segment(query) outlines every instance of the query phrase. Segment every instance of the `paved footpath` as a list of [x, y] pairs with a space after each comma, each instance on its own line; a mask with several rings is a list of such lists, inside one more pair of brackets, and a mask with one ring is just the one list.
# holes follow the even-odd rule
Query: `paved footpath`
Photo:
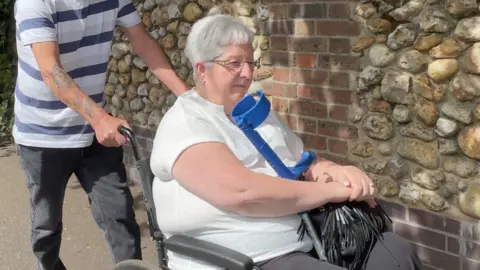
[[[0, 148], [0, 270], [34, 270], [34, 259], [29, 244], [29, 198], [23, 174], [19, 164], [19, 160], [13, 148]], [[106, 270], [111, 269], [112, 265], [102, 232], [95, 223], [91, 215], [86, 195], [75, 178], [71, 178], [67, 188], [64, 209], [64, 228], [61, 252], [62, 259], [69, 270]], [[150, 241], [142, 197], [139, 195], [140, 187], [134, 186], [132, 190], [136, 203], [137, 220], [142, 230], [142, 244], [144, 260], [151, 262], [155, 265], [156, 259], [154, 244]]]

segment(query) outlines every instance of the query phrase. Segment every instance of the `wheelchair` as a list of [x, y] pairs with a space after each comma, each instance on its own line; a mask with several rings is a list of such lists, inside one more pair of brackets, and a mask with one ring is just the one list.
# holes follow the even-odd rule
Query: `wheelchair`
[[151, 265], [146, 262], [139, 260], [127, 260], [114, 265], [113, 270], [152, 270], [156, 269], [167, 270], [171, 270], [168, 266], [167, 250], [212, 264], [222, 269], [229, 270], [262, 270], [255, 266], [253, 260], [246, 255], [222, 246], [208, 242], [183, 235], [174, 235], [168, 238], [164, 236], [159, 227], [156, 218], [156, 210], [153, 202], [152, 185], [154, 177], [150, 167], [150, 157], [141, 157], [139, 152], [138, 145], [134, 132], [130, 129], [122, 126], [119, 131], [122, 135], [127, 137], [131, 143], [136, 164], [137, 171], [139, 171], [146, 209], [150, 236], [156, 247], [158, 263], [160, 268]]
[[[363, 265], [365, 257], [362, 255], [368, 255], [373, 244], [379, 238], [381, 233], [388, 231], [387, 221], [392, 222], [390, 218], [379, 204], [373, 209], [364, 202], [349, 205], [343, 204], [329, 204], [323, 207], [306, 213], [307, 217], [303, 220], [303, 229], [312, 239], [316, 250], [321, 260], [334, 262], [338, 265], [347, 263], [342, 261], [346, 256], [354, 270]], [[155, 242], [159, 267], [163, 270], [171, 270], [168, 266], [167, 250], [172, 252], [208, 263], [224, 270], [261, 270], [249, 256], [223, 246], [183, 235], [176, 235], [166, 238], [159, 228], [156, 218], [156, 210], [153, 202], [152, 185], [154, 177], [150, 167], [150, 158], [142, 158], [139, 153], [137, 140], [132, 130], [125, 127], [120, 127], [119, 132], [130, 140], [132, 147], [137, 169], [140, 175], [142, 188], [147, 212], [148, 223], [151, 239]], [[159, 269], [157, 267], [148, 266], [145, 262], [138, 260], [128, 260], [114, 265], [114, 270], [148, 270]], [[330, 246], [337, 242], [343, 243], [328, 251], [320, 244], [318, 227], [323, 231], [326, 245]], [[326, 250], [330, 255], [326, 257]], [[345, 231], [347, 227], [351, 229]]]

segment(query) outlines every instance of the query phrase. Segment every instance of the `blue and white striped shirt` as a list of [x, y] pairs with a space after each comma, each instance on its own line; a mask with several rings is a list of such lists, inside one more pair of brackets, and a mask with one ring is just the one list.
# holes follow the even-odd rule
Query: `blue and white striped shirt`
[[30, 44], [38, 42], [57, 41], [59, 45], [60, 57], [63, 67], [85, 93], [100, 105], [104, 107], [104, 88], [107, 68], [114, 32], [114, 26], [129, 27], [142, 22], [131, 0], [17, 0], [15, 4], [15, 11], [18, 60], [18, 74], [15, 92], [15, 118], [13, 132], [14, 139], [17, 144], [39, 147], [54, 148], [73, 148], [89, 146], [92, 142], [94, 134], [93, 130], [86, 120], [55, 97], [49, 87], [43, 82], [38, 65], [33, 55]]

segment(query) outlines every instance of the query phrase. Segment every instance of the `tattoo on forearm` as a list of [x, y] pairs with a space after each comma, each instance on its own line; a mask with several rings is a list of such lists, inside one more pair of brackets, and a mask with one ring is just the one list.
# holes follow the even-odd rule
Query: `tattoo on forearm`
[[90, 100], [88, 99], [84, 99], [84, 108], [85, 112], [88, 116], [92, 118], [94, 115], [94, 103]]
[[41, 74], [45, 77], [46, 76], [50, 78], [52, 83], [58, 88], [73, 88], [74, 93], [72, 97], [65, 100], [64, 101], [66, 105], [73, 109], [78, 111], [83, 110], [87, 117], [91, 118], [94, 117], [95, 111], [95, 103], [83, 92], [77, 86], [74, 80], [61, 68], [57, 65], [53, 65], [55, 66], [48, 72]]
[[71, 100], [67, 100], [68, 104], [67, 105], [73, 109], [77, 110], [80, 109], [81, 102], [80, 102], [82, 97], [81, 93], [78, 89], [76, 92], [75, 90], [74, 98]]
[[54, 65], [51, 72], [52, 74], [52, 79], [56, 86], [60, 88], [68, 88], [74, 86], [75, 82], [74, 81], [62, 68], [58, 67], [58, 65]]

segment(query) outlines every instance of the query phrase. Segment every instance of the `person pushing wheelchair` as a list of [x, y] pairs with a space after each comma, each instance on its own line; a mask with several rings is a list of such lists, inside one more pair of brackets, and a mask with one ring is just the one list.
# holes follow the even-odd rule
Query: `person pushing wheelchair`
[[178, 96], [188, 89], [186, 85], [171, 68], [157, 41], [147, 32], [131, 0], [98, 0], [94, 1], [48, 0], [16, 0], [14, 14], [17, 33], [18, 73], [15, 97], [13, 135], [25, 174], [27, 186], [30, 193], [31, 221], [31, 247], [37, 261], [37, 268], [41, 270], [61, 270], [66, 268], [59, 256], [62, 232], [62, 211], [66, 185], [71, 175], [75, 174], [82, 187], [87, 194], [94, 219], [103, 232], [114, 264], [129, 259], [141, 259], [140, 230], [135, 218], [132, 196], [127, 183], [122, 146], [126, 140], [118, 131], [119, 126], [129, 126], [126, 121], [112, 116], [105, 111], [104, 89], [107, 69], [115, 27], [119, 27], [129, 39], [136, 53], [162, 82]]

